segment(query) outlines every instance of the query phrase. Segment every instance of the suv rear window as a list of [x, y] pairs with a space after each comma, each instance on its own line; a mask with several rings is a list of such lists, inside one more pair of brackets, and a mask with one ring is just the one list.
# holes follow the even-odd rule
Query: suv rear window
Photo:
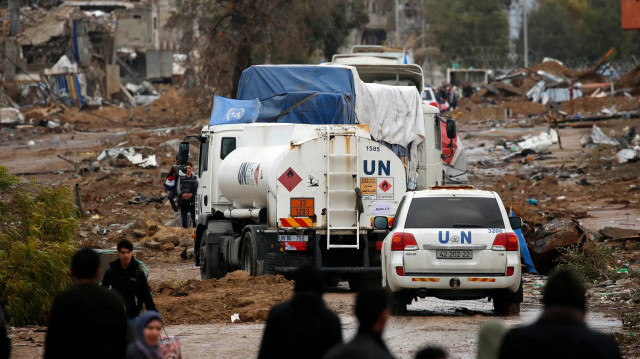
[[411, 203], [407, 213], [407, 217], [404, 228], [504, 228], [504, 222], [496, 199], [492, 198], [462, 197], [434, 197], [430, 198], [414, 198]]

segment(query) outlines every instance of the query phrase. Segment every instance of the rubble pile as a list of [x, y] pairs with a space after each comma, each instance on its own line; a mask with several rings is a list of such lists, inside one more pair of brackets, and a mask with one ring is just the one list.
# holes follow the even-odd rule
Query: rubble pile
[[495, 125], [510, 127], [516, 126], [529, 127], [536, 123], [549, 122], [550, 116], [558, 123], [580, 120], [596, 120], [613, 116], [626, 117], [640, 117], [640, 76], [640, 65], [616, 82], [607, 79], [598, 72], [591, 70], [578, 71], [571, 69], [554, 59], [545, 59], [545, 61], [528, 68], [519, 68], [495, 78], [493, 82], [484, 85], [450, 114], [462, 122], [495, 122]]

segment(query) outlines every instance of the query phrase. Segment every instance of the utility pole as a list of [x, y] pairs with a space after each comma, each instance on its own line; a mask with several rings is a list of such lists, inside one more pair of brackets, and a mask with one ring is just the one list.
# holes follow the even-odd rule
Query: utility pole
[[400, 46], [400, 35], [399, 16], [399, 1], [395, 0], [395, 46]]
[[524, 67], [527, 68], [529, 67], [528, 50], [528, 32], [527, 5], [527, 0], [523, 0], [523, 23], [524, 45]]

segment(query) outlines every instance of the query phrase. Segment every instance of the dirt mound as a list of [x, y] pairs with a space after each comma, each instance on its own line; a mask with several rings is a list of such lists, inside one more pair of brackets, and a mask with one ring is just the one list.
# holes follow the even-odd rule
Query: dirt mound
[[640, 94], [640, 64], [631, 71], [623, 76], [622, 76], [620, 80], [616, 86], [618, 88], [632, 88], [635, 95], [636, 94]]
[[[598, 113], [604, 108], [608, 108], [612, 107], [611, 96], [597, 98], [593, 97], [582, 97], [574, 100], [574, 112], [579, 112], [584, 114], [591, 113]], [[617, 96], [615, 99], [616, 109], [619, 111], [628, 111], [640, 109], [640, 99], [631, 97], [621, 96]], [[566, 102], [562, 103], [562, 110], [568, 113], [570, 112], [570, 102]]]
[[154, 295], [154, 302], [163, 316], [166, 324], [190, 324], [227, 323], [231, 321], [231, 316], [238, 313], [241, 322], [260, 322], [265, 321], [272, 306], [290, 298], [294, 284], [280, 275], [273, 276], [269, 275], [252, 277], [246, 271], [236, 271], [219, 280], [190, 280], [182, 284], [167, 282], [152, 286], [152, 291]]
[[558, 74], [569, 78], [573, 78], [578, 76], [579, 72], [569, 68], [555, 61], [549, 61], [537, 64], [531, 67], [531, 70], [535, 72], [541, 70], [546, 72]]

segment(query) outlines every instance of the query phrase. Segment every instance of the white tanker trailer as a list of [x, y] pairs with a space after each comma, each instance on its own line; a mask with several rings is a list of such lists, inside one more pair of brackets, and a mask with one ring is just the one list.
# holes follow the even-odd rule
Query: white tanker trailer
[[[368, 126], [351, 124], [325, 124], [257, 123], [218, 124], [205, 126], [198, 137], [200, 144], [198, 174], [200, 178], [196, 201], [197, 221], [195, 242], [196, 264], [200, 266], [202, 278], [218, 278], [235, 269], [243, 269], [254, 275], [291, 272], [302, 264], [313, 263], [333, 280], [347, 279], [353, 289], [365, 281], [380, 281], [380, 246], [388, 230], [373, 228], [374, 217], [386, 217], [390, 227], [400, 202], [406, 192], [412, 166], [386, 145], [373, 139]], [[443, 174], [439, 148], [440, 120], [425, 112], [417, 117], [425, 129], [413, 151], [413, 171], [420, 174], [413, 183], [418, 189], [443, 184]], [[188, 143], [182, 142], [179, 159], [184, 162], [188, 156]]]

